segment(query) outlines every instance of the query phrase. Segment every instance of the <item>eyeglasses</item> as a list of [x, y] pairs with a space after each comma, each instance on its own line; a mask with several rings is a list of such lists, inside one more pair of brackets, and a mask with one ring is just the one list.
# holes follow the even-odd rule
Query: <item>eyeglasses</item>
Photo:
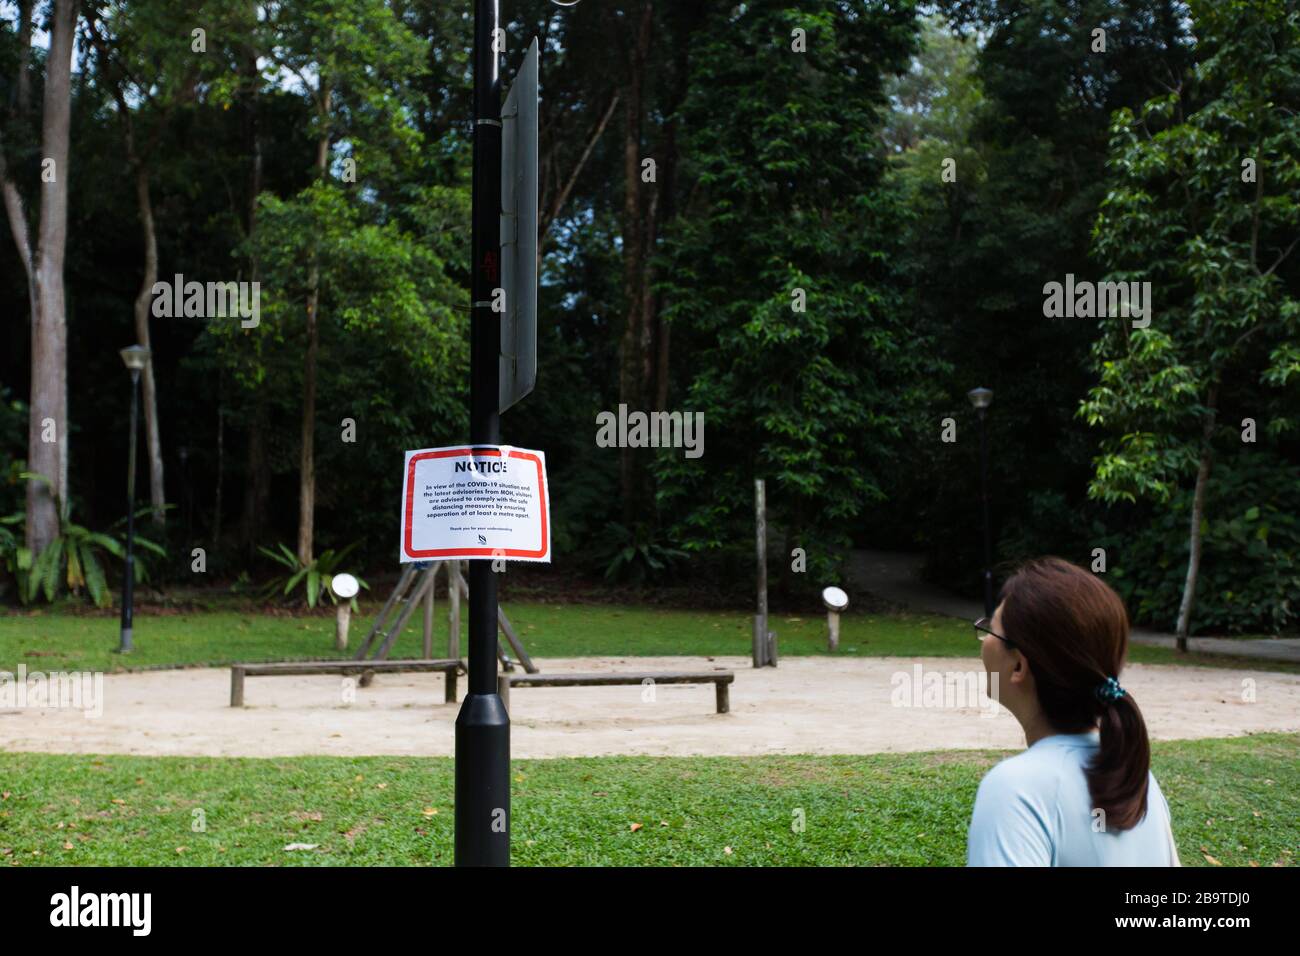
[[982, 634], [990, 635], [997, 638], [1005, 643], [1009, 648], [1016, 649], [1016, 644], [1004, 636], [993, 630], [991, 626], [991, 618], [984, 617], [975, 621], [973, 626], [976, 630], [976, 638], [982, 642], [985, 639]]

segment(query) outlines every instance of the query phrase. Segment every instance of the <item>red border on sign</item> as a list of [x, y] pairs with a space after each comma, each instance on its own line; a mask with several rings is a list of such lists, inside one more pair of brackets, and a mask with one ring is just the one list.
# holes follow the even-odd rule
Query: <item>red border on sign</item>
[[455, 457], [500, 457], [501, 451], [496, 448], [465, 447], [423, 453], [412, 456], [408, 464], [407, 484], [403, 534], [403, 545], [407, 556], [415, 558], [435, 558], [456, 555], [475, 555], [485, 557], [504, 557], [539, 558], [544, 556], [548, 549], [547, 503], [545, 482], [541, 460], [536, 454], [512, 449], [509, 456], [513, 459], [530, 460], [536, 464], [541, 503], [540, 511], [541, 527], [541, 548], [535, 551], [531, 550], [507, 548], [462, 548], [414, 550], [412, 544], [413, 503], [415, 466], [417, 462], [425, 459]]

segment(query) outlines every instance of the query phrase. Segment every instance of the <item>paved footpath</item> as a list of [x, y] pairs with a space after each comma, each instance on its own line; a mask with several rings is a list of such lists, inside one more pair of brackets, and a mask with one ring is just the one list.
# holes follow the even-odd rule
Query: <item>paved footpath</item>
[[[919, 610], [972, 620], [982, 616], [983, 609], [979, 602], [960, 597], [921, 579], [920, 571], [924, 556], [915, 553], [860, 550], [853, 552], [849, 568], [850, 586], [872, 592], [889, 601]], [[1193, 637], [1188, 640], [1189, 650], [1201, 653], [1295, 662], [1300, 662], [1300, 638], [1245, 639]], [[1130, 640], [1140, 644], [1175, 647], [1175, 635], [1133, 627]]]

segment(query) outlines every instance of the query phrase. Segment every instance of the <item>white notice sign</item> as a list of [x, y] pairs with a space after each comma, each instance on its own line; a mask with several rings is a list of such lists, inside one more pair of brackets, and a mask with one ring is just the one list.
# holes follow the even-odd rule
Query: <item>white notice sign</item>
[[404, 470], [400, 559], [402, 563], [425, 560], [498, 559], [550, 562], [548, 494], [544, 453], [507, 446], [469, 445], [407, 451]]

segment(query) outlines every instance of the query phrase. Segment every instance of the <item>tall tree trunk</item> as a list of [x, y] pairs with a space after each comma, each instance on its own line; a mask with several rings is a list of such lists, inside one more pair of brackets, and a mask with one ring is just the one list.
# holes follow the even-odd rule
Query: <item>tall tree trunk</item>
[[[266, 526], [269, 495], [269, 465], [266, 453], [266, 433], [268, 425], [267, 403], [259, 390], [253, 398], [254, 406], [249, 426], [246, 456], [246, 476], [239, 528], [240, 545], [250, 559], [256, 554], [256, 542]], [[258, 282], [260, 272], [255, 240], [257, 221], [257, 206], [262, 184], [263, 162], [260, 134], [260, 101], [256, 52], [250, 49], [244, 51], [242, 62], [242, 79], [248, 86], [245, 134], [250, 158], [245, 215], [249, 249], [249, 281]], [[218, 511], [214, 523], [214, 538], [219, 538], [221, 486], [220, 475], [218, 481]], [[219, 430], [225, 424], [219, 409]]]
[[[71, 59], [78, 4], [73, 0], [55, 0], [47, 59], [42, 122], [42, 159], [51, 162], [52, 177], [41, 176], [38, 239], [32, 271], [35, 294], [31, 303], [32, 333], [32, 380], [29, 426], [28, 468], [49, 478], [51, 485], [29, 480], [27, 491], [27, 544], [36, 552], [42, 551], [59, 532], [60, 517], [56, 502], [66, 509], [68, 464], [67, 373], [67, 334], [63, 269], [67, 232], [67, 206], [69, 166]], [[53, 441], [48, 441], [47, 425], [53, 431]]]
[[[307, 325], [306, 330], [307, 344], [304, 362], [304, 391], [301, 430], [300, 487], [300, 507], [297, 555], [302, 564], [309, 564], [313, 558], [315, 479], [314, 456], [314, 433], [316, 413], [317, 359], [319, 343], [319, 262], [317, 254], [313, 249], [309, 271], [306, 313]], [[318, 140], [315, 170], [317, 180], [323, 180], [327, 172], [330, 146], [328, 132]], [[322, 101], [322, 119], [327, 118], [331, 107], [331, 90], [323, 85]]]
[[304, 388], [301, 430], [300, 485], [300, 508], [297, 552], [300, 563], [311, 563], [313, 548], [315, 475], [314, 470], [314, 432], [316, 412], [316, 381], [319, 332], [317, 316], [319, 271], [317, 262], [313, 261], [309, 276], [309, 290], [307, 304], [307, 342], [304, 364]]
[[1201, 526], [1204, 514], [1206, 491], [1212, 463], [1212, 450], [1211, 441], [1216, 417], [1217, 385], [1211, 389], [1207, 405], [1208, 409], [1203, 427], [1201, 453], [1192, 503], [1189, 534], [1189, 560], [1176, 628], [1176, 646], [1179, 653], [1186, 653], [1200, 567], [1202, 544]]
[[[651, 45], [654, 17], [652, 0], [644, 0], [629, 53], [625, 85], [620, 94], [624, 115], [624, 168], [625, 190], [622, 228], [626, 317], [620, 344], [619, 398], [632, 410], [647, 410], [654, 396], [650, 389], [654, 367], [653, 332], [650, 313], [653, 307], [647, 256], [654, 243], [656, 197], [647, 202], [642, 177], [642, 135], [644, 76]], [[629, 527], [653, 517], [653, 497], [648, 478], [648, 456], [643, 449], [625, 447], [620, 450], [620, 478], [625, 524]]]
[[151, 350], [142, 375], [142, 392], [144, 403], [146, 442], [150, 471], [150, 499], [153, 525], [161, 531], [165, 525], [165, 512], [164, 471], [158, 417], [156, 382], [152, 357], [149, 317], [153, 286], [157, 281], [158, 263], [157, 240], [150, 193], [148, 169], [143, 163], [137, 163], [135, 168], [137, 201], [144, 242], [144, 273], [140, 289], [135, 301], [135, 324], [137, 343]]
[[[128, 166], [133, 174], [144, 252], [144, 265], [141, 286], [134, 303], [136, 342], [149, 350], [142, 375], [152, 524], [161, 533], [166, 524], [164, 469], [160, 435], [155, 368], [152, 351], [149, 319], [158, 270], [157, 236], [150, 186], [149, 163], [159, 142], [176, 101], [166, 100], [157, 106], [153, 132], [138, 150], [129, 89], [148, 85], [135, 80], [111, 50], [112, 44], [92, 20], [87, 31], [91, 44], [100, 52], [99, 80], [112, 91], [123, 127], [124, 141]], [[182, 81], [175, 95], [181, 99], [192, 97], [197, 79], [197, 67]]]
[[[679, 164], [678, 127], [678, 112], [689, 90], [690, 69], [689, 56], [692, 35], [704, 17], [698, 9], [685, 8], [678, 10], [671, 42], [674, 50], [671, 98], [665, 113], [662, 154], [662, 172], [659, 193], [663, 197], [660, 221], [670, 224], [676, 215]], [[652, 306], [652, 338], [655, 357], [651, 378], [654, 383], [655, 409], [667, 410], [669, 382], [670, 327], [661, 314], [657, 295]], [[655, 253], [652, 245], [648, 254]]]

